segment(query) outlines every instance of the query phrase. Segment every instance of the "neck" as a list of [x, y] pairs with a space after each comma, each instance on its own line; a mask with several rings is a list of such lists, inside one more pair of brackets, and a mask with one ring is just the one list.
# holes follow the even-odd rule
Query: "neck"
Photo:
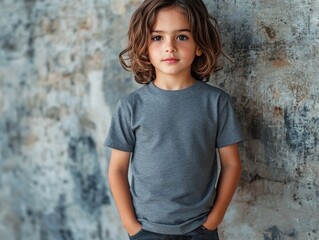
[[158, 77], [154, 80], [154, 84], [159, 88], [165, 90], [179, 90], [184, 89], [192, 85], [197, 81], [190, 75], [191, 76], [186, 76], [177, 78], [173, 76]]

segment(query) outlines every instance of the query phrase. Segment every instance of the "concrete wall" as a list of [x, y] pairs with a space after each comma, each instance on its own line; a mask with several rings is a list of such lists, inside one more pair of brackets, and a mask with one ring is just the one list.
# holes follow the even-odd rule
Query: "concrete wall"
[[[106, 181], [106, 174], [109, 151], [102, 146], [115, 104], [120, 97], [139, 87], [134, 83], [130, 74], [122, 70], [118, 63], [117, 55], [124, 45], [127, 25], [130, 15], [142, 0], [96, 0], [92, 1], [74, 0], [26, 0], [22, 1], [2, 0], [0, 4], [0, 200], [0, 240], [126, 240], [126, 233], [122, 230]], [[226, 89], [233, 97], [236, 109], [247, 139], [240, 146], [244, 170], [240, 187], [220, 229], [221, 239], [262, 240], [319, 239], [319, 173], [318, 140], [319, 114], [319, 2], [315, 0], [268, 1], [264, 0], [248, 1], [205, 1], [210, 11], [218, 20], [224, 41], [225, 51], [234, 63], [224, 59], [224, 69], [211, 78], [210, 83]]]

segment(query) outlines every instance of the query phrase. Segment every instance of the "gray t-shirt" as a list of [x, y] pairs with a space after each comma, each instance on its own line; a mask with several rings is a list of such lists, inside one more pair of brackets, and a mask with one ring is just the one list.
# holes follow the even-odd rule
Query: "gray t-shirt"
[[131, 192], [136, 215], [145, 230], [163, 234], [183, 234], [191, 231], [200, 226], [206, 219], [214, 202], [218, 172], [216, 149], [241, 141], [242, 137], [241, 131], [232, 106], [230, 97], [222, 90], [200, 81], [196, 81], [193, 85], [185, 89], [173, 91], [159, 89], [152, 82], [144, 86], [120, 100], [114, 113], [108, 135], [105, 143], [108, 147], [132, 153], [131, 162], [132, 177], [131, 182]]

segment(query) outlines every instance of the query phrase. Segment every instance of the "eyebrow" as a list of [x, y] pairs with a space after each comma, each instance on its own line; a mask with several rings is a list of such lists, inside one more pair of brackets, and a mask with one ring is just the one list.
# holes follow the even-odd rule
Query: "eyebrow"
[[[190, 32], [190, 29], [178, 29], [174, 31], [172, 32]], [[162, 33], [166, 31], [161, 30], [152, 30], [151, 34], [152, 33]]]

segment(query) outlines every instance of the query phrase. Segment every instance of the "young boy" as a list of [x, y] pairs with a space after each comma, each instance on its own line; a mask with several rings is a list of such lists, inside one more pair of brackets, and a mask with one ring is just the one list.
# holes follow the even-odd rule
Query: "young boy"
[[[164, 239], [218, 239], [217, 227], [221, 223], [239, 181], [241, 169], [237, 143], [242, 140], [239, 125], [234, 113], [229, 95], [222, 90], [204, 82], [211, 72], [217, 68], [217, 59], [221, 51], [221, 46], [218, 32], [212, 23], [206, 8], [201, 0], [145, 0], [132, 17], [128, 33], [129, 39], [128, 47], [120, 54], [122, 66], [133, 71], [137, 82], [146, 84], [144, 86], [120, 100], [115, 111], [105, 144], [112, 149], [108, 175], [110, 187], [123, 224], [131, 239], [159, 240]], [[220, 157], [221, 170], [217, 185], [218, 172], [216, 147]], [[132, 180], [128, 182], [128, 169], [131, 162]]]

